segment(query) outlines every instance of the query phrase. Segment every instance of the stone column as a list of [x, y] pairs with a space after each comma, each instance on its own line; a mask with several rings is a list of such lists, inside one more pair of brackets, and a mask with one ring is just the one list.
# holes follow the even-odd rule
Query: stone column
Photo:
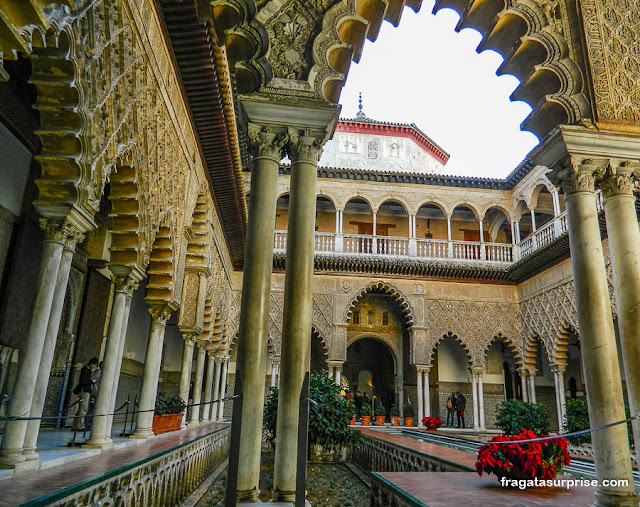
[[[45, 231], [45, 239], [43, 243], [36, 292], [29, 330], [20, 360], [14, 389], [9, 403], [7, 416], [20, 417], [30, 414], [45, 340], [56, 289], [63, 251], [70, 225], [65, 222], [41, 220], [41, 226]], [[0, 450], [0, 467], [13, 468], [26, 460], [26, 456], [22, 455], [28, 420], [7, 422]]]
[[138, 409], [136, 429], [130, 438], [140, 438], [144, 439], [153, 437], [152, 424], [160, 370], [165, 329], [166, 324], [174, 308], [167, 306], [149, 308], [151, 322], [143, 372], [142, 386]]
[[[635, 207], [636, 198], [633, 192], [634, 175], [638, 175], [640, 168], [638, 163], [616, 163], [611, 161], [599, 183], [604, 195], [604, 205], [617, 310], [621, 350], [626, 378], [626, 385], [631, 414], [637, 413], [640, 409], [640, 333], [640, 259], [640, 235]], [[632, 422], [634, 441], [640, 443], [640, 422], [636, 419]], [[640, 458], [640, 444], [636, 448], [636, 453]]]
[[237, 475], [237, 502], [254, 502], [258, 500], [258, 488], [264, 397], [264, 364], [267, 353], [267, 343], [269, 320], [269, 307], [273, 258], [273, 242], [275, 222], [278, 168], [281, 158], [284, 139], [269, 130], [258, 132], [250, 125], [249, 136], [257, 146], [257, 155], [252, 161], [251, 188], [243, 276], [243, 285], [237, 349], [236, 378], [240, 377], [242, 382], [242, 415], [239, 421], [234, 412], [233, 425], [241, 425], [238, 441], [231, 444], [238, 446], [239, 460]]
[[[37, 418], [42, 416], [54, 353], [58, 335], [59, 326], [65, 299], [71, 265], [77, 243], [83, 241], [83, 236], [79, 230], [65, 238], [65, 244], [58, 273], [50, 315], [37, 378], [33, 396], [31, 410], [29, 416]], [[29, 420], [27, 426], [23, 453], [28, 461], [39, 458], [36, 449], [40, 426], [40, 420]]]
[[447, 257], [449, 258], [453, 258], [453, 252], [452, 235], [451, 216], [447, 214], [447, 238], [448, 242], [447, 249]]
[[191, 419], [187, 426], [198, 426], [200, 421], [200, 417], [202, 394], [202, 387], [203, 383], [206, 354], [206, 346], [207, 342], [201, 341], [197, 341], [197, 347], [196, 372], [194, 382]]
[[536, 396], [535, 385], [535, 375], [536, 371], [531, 369], [528, 373], [529, 391], [529, 400], [532, 404], [537, 402]]
[[417, 406], [418, 404], [417, 413], [417, 423], [418, 427], [424, 427], [422, 421], [424, 417], [424, 409], [423, 402], [424, 404], [423, 385], [423, 369], [417, 365]]
[[563, 430], [564, 420], [565, 416], [564, 387], [564, 381], [563, 372], [565, 365], [552, 365], [551, 369], [554, 375], [554, 382], [556, 398], [556, 405], [559, 428], [561, 433]]
[[484, 245], [484, 236], [483, 223], [483, 219], [480, 219], [479, 222], [480, 244], [480, 259], [485, 261], [486, 257], [486, 251]]
[[[184, 341], [182, 361], [182, 367], [179, 388], [179, 395], [186, 404], [188, 404], [189, 398], [189, 393], [191, 381], [191, 374], [193, 358], [193, 351], [195, 343], [196, 343], [197, 335], [189, 333], [183, 334]], [[186, 428], [187, 411], [185, 408], [181, 424], [181, 428]]]
[[527, 403], [529, 399], [528, 395], [527, 372], [527, 370], [523, 368], [519, 368], [518, 371], [521, 381], [522, 401]]
[[[580, 333], [583, 367], [586, 372], [585, 382], [589, 407], [589, 419], [592, 427], [598, 427], [625, 419], [622, 388], [604, 260], [594, 188], [594, 174], [608, 165], [608, 161], [602, 161], [580, 155], [572, 155], [566, 163], [554, 172], [555, 177], [560, 180], [565, 196], [576, 305]], [[592, 438], [597, 479], [602, 483], [607, 479], [628, 480], [628, 486], [600, 486], [596, 493], [596, 505], [637, 505], [637, 497], [634, 490], [626, 425], [617, 425], [593, 433]], [[566, 132], [564, 128], [555, 135], [565, 136]], [[580, 149], [593, 149], [590, 142]]]
[[409, 256], [416, 256], [417, 254], [416, 228], [416, 215], [411, 215], [410, 213], [409, 218], [409, 250], [408, 252]]
[[431, 417], [430, 400], [429, 376], [430, 369], [429, 367], [425, 367], [424, 372], [423, 392], [424, 400], [424, 417]]
[[537, 230], [536, 226], [535, 213], [535, 208], [531, 206], [530, 210], [532, 226], [532, 233], [536, 231]]
[[473, 424], [474, 430], [479, 430], [480, 426], [479, 425], [479, 406], [478, 395], [477, 380], [477, 376], [476, 371], [472, 370], [472, 389], [473, 411]]
[[220, 398], [221, 391], [220, 384], [222, 365], [222, 358], [216, 356], [215, 363], [215, 370], [213, 382], [213, 387], [212, 398], [214, 402], [211, 406], [211, 414], [210, 421], [214, 421], [217, 420], [217, 415], [219, 410]]
[[343, 242], [343, 209], [336, 209], [336, 231], [335, 252], [339, 253], [343, 252], [344, 247]]
[[335, 381], [336, 385], [340, 386], [341, 385], [341, 381], [342, 365], [338, 365], [337, 367], [336, 365]]
[[276, 385], [276, 363], [272, 361], [271, 366], [271, 372], [270, 385], [271, 387], [275, 387]]
[[114, 281], [115, 293], [112, 306], [101, 372], [101, 380], [94, 408], [95, 415], [92, 420], [91, 437], [84, 446], [88, 447], [109, 448], [114, 446], [111, 437], [111, 424], [112, 416], [100, 416], [100, 414], [111, 414], [115, 408], [116, 395], [127, 327], [130, 307], [133, 293], [137, 288], [143, 273], [126, 268], [111, 266], [111, 270], [114, 274]]
[[206, 350], [207, 358], [208, 356], [206, 378], [204, 386], [205, 386], [205, 394], [204, 399], [205, 405], [203, 405], [202, 418], [202, 424], [210, 421], [211, 408], [212, 396], [212, 392], [214, 388], [214, 369], [219, 378], [219, 370], [217, 361], [215, 357], [216, 350]]
[[222, 357], [222, 367], [220, 387], [220, 392], [219, 396], [218, 409], [217, 421], [222, 423], [224, 414], [224, 401], [221, 401], [226, 397], [227, 376], [228, 362], [230, 358], [227, 356]]
[[519, 243], [516, 232], [517, 232], [516, 227], [517, 222], [515, 220], [511, 222], [512, 245], [513, 258], [514, 262], [519, 260], [520, 259], [518, 243]]
[[479, 428], [482, 430], [486, 429], [485, 422], [484, 399], [483, 384], [483, 380], [484, 368], [475, 368], [476, 381], [476, 385], [478, 402]]
[[[300, 395], [305, 373], [309, 371], [312, 306], [312, 283], [314, 262], [313, 251], [317, 161], [321, 151], [317, 138], [307, 135], [292, 135], [292, 143], [290, 147], [292, 154], [290, 208], [288, 226], [287, 258], [296, 260], [287, 264], [285, 272], [285, 284], [281, 360], [281, 367], [284, 374], [281, 378], [278, 403], [277, 436], [274, 466], [274, 502], [291, 502], [295, 500]], [[375, 217], [374, 213], [374, 232], [375, 236]]]

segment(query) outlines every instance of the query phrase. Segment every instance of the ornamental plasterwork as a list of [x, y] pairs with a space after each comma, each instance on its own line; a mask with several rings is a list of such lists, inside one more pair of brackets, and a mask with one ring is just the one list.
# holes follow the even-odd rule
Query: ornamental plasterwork
[[640, 121], [640, 91], [638, 87], [640, 80], [640, 9], [637, 2], [627, 0], [586, 0], [580, 3], [584, 27], [584, 32], [591, 70], [597, 115], [598, 121], [619, 121], [636, 123]]

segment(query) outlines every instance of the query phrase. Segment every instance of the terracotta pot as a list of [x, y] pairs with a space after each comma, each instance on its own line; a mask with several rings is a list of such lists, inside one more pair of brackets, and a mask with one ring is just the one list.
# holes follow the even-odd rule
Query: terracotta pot
[[386, 416], [375, 416], [376, 424], [379, 425], [383, 425], [385, 424], [385, 420]]
[[168, 432], [173, 431], [179, 430], [182, 418], [182, 414], [169, 414], [160, 416], [154, 415], [153, 420], [152, 426], [152, 430], [154, 433], [156, 435]]
[[353, 425], [357, 424], [356, 423], [356, 417], [352, 417], [351, 422], [350, 424]]
[[398, 416], [390, 416], [391, 424], [391, 426], [399, 426], [400, 424], [400, 417]]
[[362, 416], [361, 421], [362, 425], [365, 426], [369, 426], [370, 424], [370, 416]]
[[414, 426], [414, 417], [406, 417], [405, 415], [404, 420], [404, 426]]

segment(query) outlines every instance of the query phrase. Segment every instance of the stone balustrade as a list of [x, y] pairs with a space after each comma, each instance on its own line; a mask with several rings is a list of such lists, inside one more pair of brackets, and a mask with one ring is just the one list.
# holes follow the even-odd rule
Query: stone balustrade
[[227, 458], [229, 451], [230, 427], [226, 427], [140, 460], [129, 463], [96, 479], [85, 481], [37, 500], [38, 503], [72, 507], [79, 505], [170, 506], [177, 505], [189, 495]]

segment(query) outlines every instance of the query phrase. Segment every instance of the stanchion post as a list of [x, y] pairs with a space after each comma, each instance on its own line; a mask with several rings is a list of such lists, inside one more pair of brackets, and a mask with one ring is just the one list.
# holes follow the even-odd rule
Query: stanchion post
[[305, 507], [306, 493], [306, 476], [307, 468], [308, 446], [309, 405], [309, 372], [306, 371], [300, 395], [297, 458], [296, 483], [295, 507]]

